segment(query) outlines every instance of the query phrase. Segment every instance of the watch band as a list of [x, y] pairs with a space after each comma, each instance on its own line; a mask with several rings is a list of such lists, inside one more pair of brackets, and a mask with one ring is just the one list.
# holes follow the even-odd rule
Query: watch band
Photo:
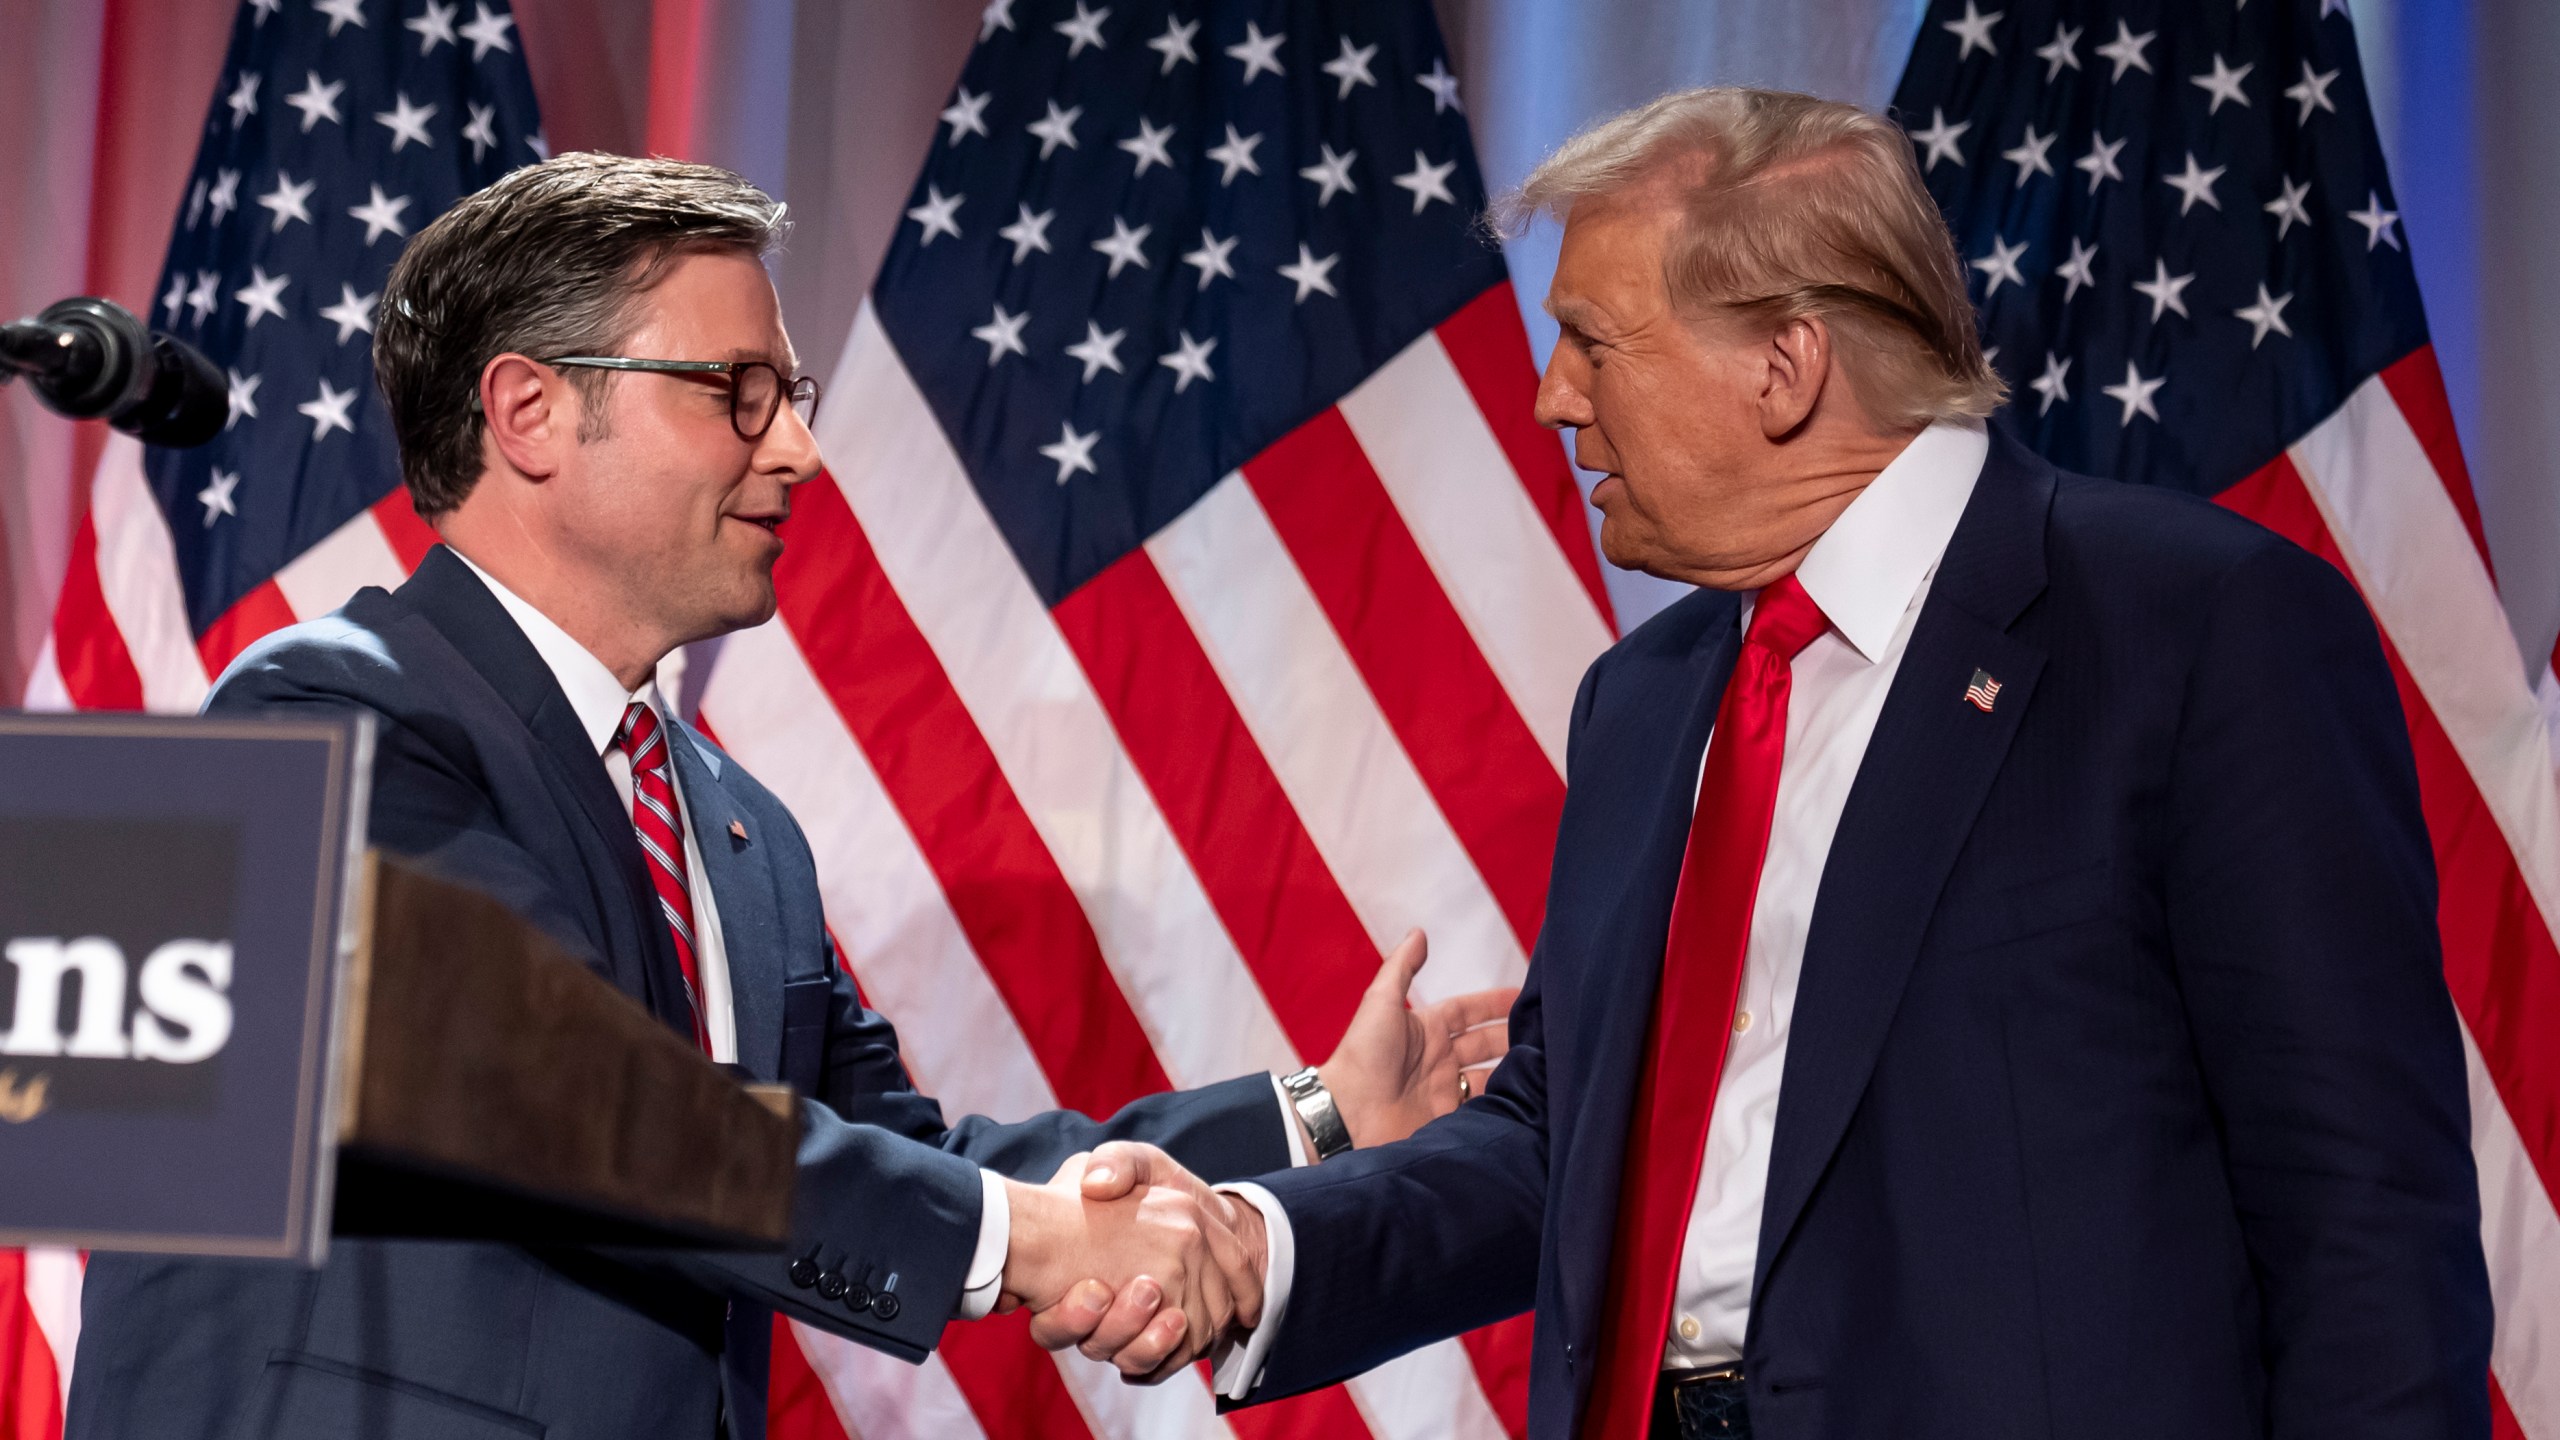
[[1333, 1100], [1314, 1067], [1310, 1066], [1280, 1077], [1280, 1082], [1312, 1138], [1315, 1161], [1320, 1162], [1353, 1148], [1352, 1140]]

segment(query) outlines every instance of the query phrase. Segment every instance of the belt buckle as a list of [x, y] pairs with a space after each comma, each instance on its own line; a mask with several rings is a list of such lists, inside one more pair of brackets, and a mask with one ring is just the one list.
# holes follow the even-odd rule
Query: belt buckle
[[1670, 1377], [1670, 1383], [1675, 1390], [1695, 1386], [1713, 1384], [1740, 1384], [1744, 1378], [1743, 1369], [1739, 1363], [1717, 1367], [1681, 1371]]

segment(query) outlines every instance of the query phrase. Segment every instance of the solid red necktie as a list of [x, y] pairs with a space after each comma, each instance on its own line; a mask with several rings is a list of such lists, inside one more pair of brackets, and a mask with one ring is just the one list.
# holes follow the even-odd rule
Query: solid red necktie
[[1762, 589], [1716, 716], [1670, 918], [1661, 986], [1653, 1018], [1650, 1062], [1642, 1076], [1631, 1118], [1593, 1394], [1582, 1434], [1592, 1440], [1640, 1440], [1647, 1433], [1683, 1243], [1700, 1173], [1713, 1104], [1730, 1037], [1761, 869], [1766, 853], [1784, 753], [1793, 658], [1827, 627], [1822, 613], [1792, 574]]
[[697, 1044], [706, 1055], [712, 1053], [704, 1013], [680, 807], [671, 772], [670, 754], [662, 725], [646, 703], [632, 701], [611, 743], [630, 757], [632, 776], [632, 818], [654, 891], [677, 952]]

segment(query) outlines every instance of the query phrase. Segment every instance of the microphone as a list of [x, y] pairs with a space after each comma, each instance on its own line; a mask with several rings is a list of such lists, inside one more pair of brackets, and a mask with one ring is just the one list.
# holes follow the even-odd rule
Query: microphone
[[23, 373], [42, 402], [58, 413], [76, 419], [99, 418], [153, 446], [184, 448], [204, 444], [220, 433], [229, 420], [228, 390], [223, 375], [200, 351], [166, 333], [150, 331], [130, 312], [106, 298], [76, 297], [57, 302], [35, 318], [0, 326], [0, 383]]

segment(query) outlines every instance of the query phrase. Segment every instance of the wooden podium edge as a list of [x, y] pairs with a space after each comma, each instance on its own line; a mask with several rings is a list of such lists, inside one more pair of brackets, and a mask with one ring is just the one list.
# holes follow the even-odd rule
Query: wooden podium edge
[[775, 1249], [787, 1239], [799, 1125], [788, 1088], [742, 1085], [551, 939], [492, 898], [377, 851], [365, 853], [356, 890], [356, 938], [344, 972], [336, 1126], [337, 1233]]

